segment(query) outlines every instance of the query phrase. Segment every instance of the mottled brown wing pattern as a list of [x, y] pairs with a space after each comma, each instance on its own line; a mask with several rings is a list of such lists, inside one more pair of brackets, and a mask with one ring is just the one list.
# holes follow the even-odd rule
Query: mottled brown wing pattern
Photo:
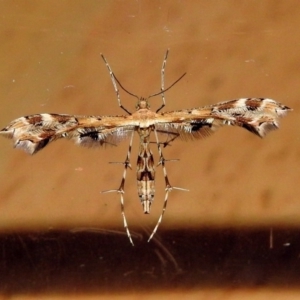
[[[21, 149], [32, 155], [42, 149], [51, 142], [61, 138], [72, 139], [78, 145], [91, 147], [95, 146], [112, 145], [116, 145], [121, 141], [128, 138], [137, 127], [154, 125], [155, 128], [160, 135], [177, 136], [184, 140], [195, 139], [206, 137], [210, 135], [218, 128], [225, 125], [237, 126], [241, 127], [263, 138], [269, 132], [279, 127], [278, 119], [286, 114], [291, 109], [269, 98], [243, 98], [241, 99], [228, 101], [198, 108], [181, 110], [155, 114], [148, 110], [141, 113], [128, 116], [106, 116], [102, 117], [92, 116], [78, 116], [63, 114], [49, 114], [45, 113], [32, 115], [19, 118], [13, 121], [6, 127], [1, 130], [0, 134], [6, 137], [13, 139], [15, 147]], [[146, 125], [142, 125], [143, 121]]]
[[120, 126], [119, 123], [125, 118], [119, 116], [115, 117], [77, 116], [62, 114], [50, 114], [45, 113], [32, 115], [19, 118], [13, 121], [6, 127], [1, 130], [0, 134], [6, 137], [13, 139], [15, 148], [21, 149], [30, 154], [33, 154], [42, 149], [51, 142], [61, 138], [72, 139], [76, 144], [89, 147], [96, 146], [102, 146], [108, 144], [115, 145], [130, 135], [134, 129], [134, 126], [128, 125]]
[[178, 134], [183, 140], [208, 137], [220, 127], [226, 125], [241, 127], [263, 138], [269, 132], [278, 128], [279, 126], [279, 117], [282, 117], [291, 109], [284, 105], [271, 99], [265, 98], [242, 98], [242, 99], [227, 101], [208, 106], [185, 110], [162, 113], [161, 118], [169, 119], [169, 122], [157, 122], [155, 126], [159, 132]]

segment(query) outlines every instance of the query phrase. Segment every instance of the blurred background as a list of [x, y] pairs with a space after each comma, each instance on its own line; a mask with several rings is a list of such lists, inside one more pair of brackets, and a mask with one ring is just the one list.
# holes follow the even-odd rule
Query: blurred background
[[[160, 91], [160, 72], [166, 49], [170, 49], [165, 75], [165, 87], [169, 86], [185, 72], [186, 76], [166, 93], [166, 111], [197, 107], [243, 97], [266, 97], [274, 99], [294, 109], [281, 123], [280, 129], [262, 140], [240, 128], [223, 128], [208, 139], [189, 142], [177, 140], [163, 150], [166, 159], [179, 159], [179, 162], [167, 162], [167, 169], [171, 185], [188, 188], [190, 192], [172, 191], [162, 224], [151, 243], [147, 240], [161, 213], [164, 196], [164, 182], [161, 167], [157, 168], [155, 200], [150, 215], [144, 215], [136, 192], [135, 167], [139, 138], [134, 139], [132, 154], [133, 170], [128, 172], [125, 189], [125, 211], [135, 246], [131, 246], [124, 231], [118, 194], [100, 194], [104, 190], [118, 188], [122, 177], [123, 167], [108, 162], [124, 161], [129, 143], [102, 149], [80, 148], [68, 141], [58, 141], [33, 156], [12, 149], [12, 141], [2, 138], [0, 145], [0, 297], [23, 295], [46, 297], [50, 295], [67, 298], [79, 293], [84, 297], [102, 294], [152, 297], [172, 293], [173, 297], [186, 297], [234, 299], [249, 298], [264, 299], [268, 297], [290, 299], [299, 299], [299, 274], [300, 234], [299, 135], [300, 21], [300, 2], [296, 0], [200, 1], [98, 1], [94, 0], [32, 1], [0, 1], [0, 128], [6, 127], [11, 120], [24, 115], [47, 112], [83, 115], [122, 115], [107, 69], [100, 56], [102, 52], [122, 85], [131, 92], [144, 97]], [[136, 100], [121, 90], [122, 103], [130, 111], [134, 111]], [[151, 98], [151, 106], [154, 110], [161, 105], [161, 97]], [[153, 144], [156, 161], [159, 157]]]

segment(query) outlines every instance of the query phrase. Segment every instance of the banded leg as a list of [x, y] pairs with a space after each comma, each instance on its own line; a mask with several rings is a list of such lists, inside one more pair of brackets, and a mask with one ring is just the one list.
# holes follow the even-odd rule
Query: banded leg
[[169, 50], [170, 49], [167, 49], [163, 62], [161, 72], [161, 81], [162, 101], [163, 102], [161, 106], [156, 110], [156, 114], [157, 113], [166, 105], [164, 94], [164, 80], [165, 68], [168, 56]]
[[110, 76], [112, 81], [112, 83], [114, 87], [114, 89], [117, 95], [117, 98], [119, 107], [125, 111], [130, 115], [132, 114], [121, 104], [120, 94], [119, 91], [115, 77], [115, 76], [110, 66], [105, 58], [103, 54], [101, 54], [102, 59], [103, 59], [105, 64], [109, 71]]
[[[110, 190], [102, 191], [102, 193], [116, 192], [120, 195], [121, 213], [123, 220], [124, 227], [126, 231], [128, 237], [132, 245], [134, 246], [134, 244], [129, 230], [128, 225], [125, 214], [124, 207], [124, 200], [123, 195], [125, 192], [124, 190], [127, 171], [128, 167], [129, 168], [131, 169], [130, 158], [134, 133], [134, 132], [133, 130], [130, 140], [130, 142], [126, 158], [124, 162], [119, 162], [122, 164], [124, 164], [124, 169], [122, 178], [120, 186], [118, 189], [114, 189]], [[113, 162], [116, 163], [120, 163], [118, 162]]]
[[188, 189], [181, 188], [179, 187], [175, 187], [171, 185], [167, 175], [166, 167], [165, 166], [165, 162], [167, 161], [169, 161], [164, 158], [160, 144], [157, 133], [156, 129], [154, 127], [154, 132], [156, 139], [157, 146], [159, 154], [159, 164], [157, 165], [161, 164], [162, 166], [165, 182], [165, 195], [163, 207], [161, 214], [154, 229], [151, 234], [148, 240], [148, 242], [150, 241], [156, 232], [159, 226], [162, 221], [167, 205], [168, 198], [169, 194], [173, 189], [185, 191], [188, 191]]

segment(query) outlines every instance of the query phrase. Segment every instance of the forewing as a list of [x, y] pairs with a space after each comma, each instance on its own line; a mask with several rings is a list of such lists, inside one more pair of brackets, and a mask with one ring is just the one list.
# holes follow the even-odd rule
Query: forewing
[[236, 126], [240, 126], [257, 135], [263, 138], [269, 131], [279, 128], [279, 118], [285, 115], [291, 109], [288, 107], [271, 99], [265, 98], [243, 98], [241, 99], [218, 103], [214, 105], [198, 108], [186, 110], [162, 113], [155, 125], [157, 131], [163, 134], [176, 135], [184, 139], [190, 139], [207, 137], [215, 131], [218, 127], [226, 125]]
[[33, 154], [42, 149], [51, 142], [61, 138], [73, 139], [78, 144], [84, 146], [101, 146], [107, 144], [111, 144], [115, 145], [122, 140], [128, 137], [135, 127], [129, 122], [126, 123], [126, 117], [119, 116], [115, 117], [77, 116], [62, 114], [48, 114], [37, 114], [19, 118], [13, 121], [6, 127], [0, 131], [0, 135], [13, 139], [15, 147], [21, 149], [30, 154]]
[[285, 116], [287, 112], [292, 110], [292, 109], [274, 100], [267, 98], [243, 98], [241, 99], [228, 101], [220, 103], [211, 107], [213, 115], [221, 120], [224, 125], [239, 126], [261, 137], [263, 137], [271, 131], [279, 128], [279, 118]]

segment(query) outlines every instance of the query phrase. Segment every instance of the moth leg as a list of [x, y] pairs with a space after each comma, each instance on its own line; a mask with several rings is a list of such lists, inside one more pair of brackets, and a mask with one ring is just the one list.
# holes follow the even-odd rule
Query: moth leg
[[130, 115], [132, 114], [121, 104], [121, 102], [120, 95], [118, 87], [116, 81], [115, 76], [111, 68], [103, 54], [101, 54], [102, 59], [103, 59], [105, 64], [108, 69], [111, 79], [114, 89], [116, 93], [119, 107], [124, 110], [124, 111]]
[[[169, 49], [167, 49], [163, 62], [161, 72], [161, 91], [164, 91], [164, 82], [165, 68], [166, 64], [169, 51]], [[156, 111], [157, 114], [166, 104], [165, 100], [164, 93], [160, 94], [162, 95], [162, 104]]]
[[[120, 162], [122, 164], [124, 165], [124, 169], [122, 178], [120, 186], [118, 189], [114, 189], [110, 190], [102, 191], [102, 193], [115, 192], [116, 192], [120, 195], [121, 213], [123, 220], [124, 227], [131, 244], [134, 246], [134, 245], [128, 226], [127, 220], [125, 215], [124, 206], [124, 199], [123, 195], [125, 192], [124, 190], [126, 177], [127, 173], [127, 169], [130, 168], [131, 170], [130, 158], [132, 146], [134, 131], [133, 131], [131, 136], [127, 154], [124, 162]], [[119, 162], [113, 162], [115, 163], [119, 163]]]
[[[168, 140], [169, 137], [166, 138], [168, 139], [164, 142], [158, 142], [165, 148], [166, 146], [170, 146], [171, 142], [172, 142], [181, 135], [178, 134], [180, 133], [174, 132], [170, 132], [166, 130], [155, 130], [159, 133], [167, 134], [171, 136], [173, 135], [173, 137]], [[151, 143], [157, 143], [157, 141], [153, 142]]]
[[148, 240], [148, 242], [150, 241], [156, 232], [159, 226], [162, 221], [167, 205], [168, 198], [169, 194], [173, 189], [185, 191], [189, 191], [188, 190], [183, 188], [171, 186], [167, 173], [165, 165], [166, 160], [163, 155], [160, 143], [158, 137], [156, 129], [154, 127], [154, 132], [156, 140], [159, 156], [159, 164], [163, 165], [162, 166], [165, 182], [165, 195], [163, 207], [161, 214], [154, 229], [151, 234]]

